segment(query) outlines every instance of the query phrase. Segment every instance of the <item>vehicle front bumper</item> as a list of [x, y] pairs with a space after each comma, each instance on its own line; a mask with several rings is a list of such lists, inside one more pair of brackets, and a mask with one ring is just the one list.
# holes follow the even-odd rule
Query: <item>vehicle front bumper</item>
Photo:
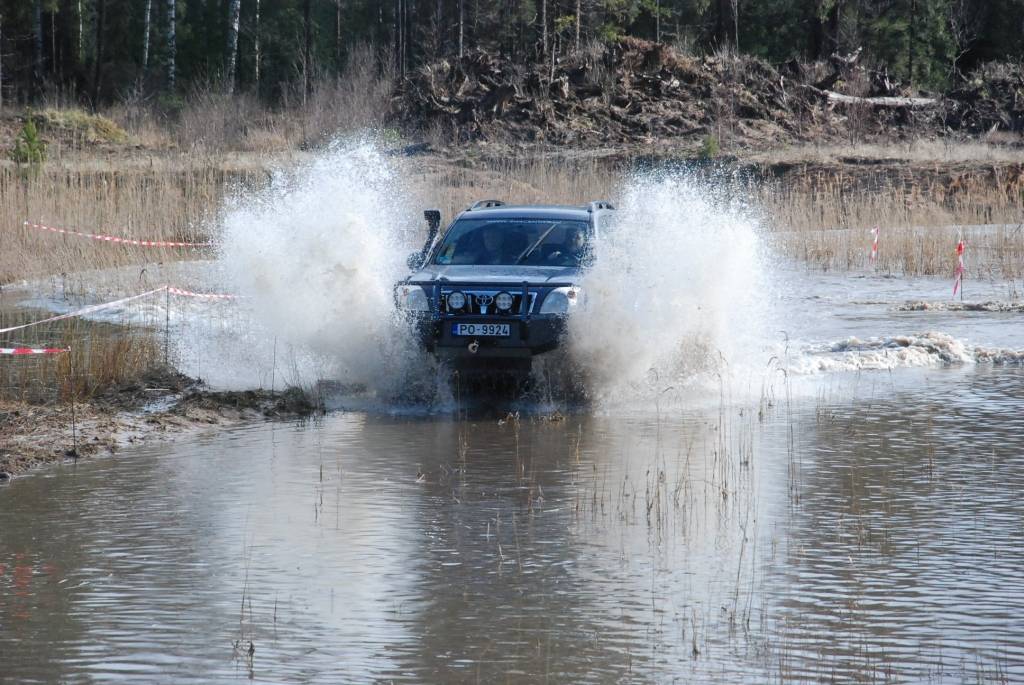
[[[565, 318], [558, 315], [536, 315], [528, 317], [476, 316], [442, 317], [423, 315], [415, 321], [418, 337], [423, 347], [440, 358], [448, 360], [471, 359], [527, 359], [557, 348], [565, 331]], [[481, 323], [510, 324], [510, 333], [509, 337], [465, 336], [453, 335], [453, 323]]]

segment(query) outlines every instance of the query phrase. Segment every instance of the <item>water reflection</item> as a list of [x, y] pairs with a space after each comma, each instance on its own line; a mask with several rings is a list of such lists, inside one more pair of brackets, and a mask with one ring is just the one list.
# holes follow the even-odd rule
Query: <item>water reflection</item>
[[0, 641], [7, 676], [17, 682], [105, 679], [129, 681], [315, 681], [674, 680], [761, 682], [767, 679], [908, 680], [1016, 679], [1024, 676], [1023, 505], [1017, 495], [1024, 480], [1024, 375], [1017, 369], [906, 373], [884, 390], [861, 383], [789, 405], [697, 411], [680, 407], [628, 417], [570, 416], [566, 419], [416, 418], [336, 413], [317, 426], [260, 425], [60, 469], [17, 481], [0, 491]]

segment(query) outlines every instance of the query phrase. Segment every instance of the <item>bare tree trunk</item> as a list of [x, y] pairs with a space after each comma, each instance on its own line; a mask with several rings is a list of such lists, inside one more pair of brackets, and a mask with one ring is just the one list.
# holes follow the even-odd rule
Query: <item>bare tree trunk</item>
[[311, 66], [312, 26], [312, 0], [305, 0], [304, 5], [304, 41], [303, 58], [304, 100], [312, 92], [312, 82], [310, 70]]
[[238, 39], [240, 15], [240, 0], [229, 0], [228, 25], [228, 30], [226, 50], [226, 61], [225, 88], [228, 95], [233, 94], [235, 85], [235, 79], [237, 59]]
[[41, 89], [43, 74], [43, 36], [42, 13], [42, 0], [34, 0], [32, 12], [33, 54], [33, 58], [32, 71], [34, 83], [33, 87], [37, 91]]
[[260, 30], [260, 0], [255, 0], [255, 16], [254, 39], [254, 79], [258, 93], [261, 74], [261, 53]]
[[167, 58], [166, 71], [167, 89], [172, 92], [175, 90], [176, 80], [176, 0], [166, 0], [167, 20]]
[[548, 0], [542, 0], [541, 5], [542, 42], [542, 56], [546, 56], [548, 53], [548, 33], [547, 10]]
[[403, 34], [403, 4], [402, 0], [395, 0], [395, 41], [396, 57], [398, 65], [399, 74], [404, 75], [404, 57]]
[[145, 4], [144, 27], [142, 64], [144, 77], [148, 71], [150, 48], [151, 22], [152, 0], [146, 0]]
[[0, 112], [3, 108], [3, 30], [2, 32], [3, 24], [3, 17], [0, 13]]
[[438, 55], [442, 55], [446, 54], [446, 27], [444, 21], [444, 11], [443, 0], [437, 0], [436, 4], [435, 15], [436, 30], [437, 34], [435, 39], [438, 50]]
[[77, 16], [78, 22], [77, 45], [77, 64], [81, 65], [84, 60], [84, 22], [83, 15], [82, 0], [77, 0]]
[[576, 0], [576, 13], [575, 20], [576, 18], [575, 35], [575, 49], [578, 53], [580, 49], [581, 33], [582, 11], [582, 0]]
[[104, 59], [104, 38], [105, 26], [106, 0], [97, 0], [97, 15], [95, 33], [95, 52], [94, 71], [92, 87], [92, 93], [93, 107], [98, 103], [102, 74], [102, 67]]
[[739, 0], [731, 0], [731, 5], [734, 27], [734, 47], [737, 54], [739, 51], [740, 46], [739, 41], [738, 17], [739, 11]]
[[660, 0], [656, 0], [655, 7], [655, 42], [660, 43], [661, 41], [661, 23]]
[[465, 15], [464, 0], [459, 0], [458, 9], [459, 7], [458, 36], [458, 55], [460, 59], [464, 56], [464, 35]]
[[50, 70], [51, 74], [56, 74], [58, 69], [56, 31], [56, 18], [57, 10], [53, 9], [50, 13], [50, 36], [51, 40], [50, 63]]
[[914, 57], [917, 5], [916, 0], [911, 0], [911, 8], [909, 20], [908, 51], [908, 81], [912, 88], [914, 82]]
[[830, 52], [840, 52], [842, 49], [840, 31], [840, 18], [842, 11], [842, 0], [836, 0], [829, 15], [828, 24], [828, 34], [830, 46]]
[[342, 56], [342, 41], [341, 37], [342, 19], [342, 0], [336, 0], [335, 35], [335, 50], [336, 70], [339, 75], [343, 69]]

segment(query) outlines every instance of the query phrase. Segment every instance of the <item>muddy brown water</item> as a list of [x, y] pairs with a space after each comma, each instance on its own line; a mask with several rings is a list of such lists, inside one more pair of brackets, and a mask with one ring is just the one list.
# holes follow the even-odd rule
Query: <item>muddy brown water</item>
[[815, 395], [789, 396], [779, 387], [773, 406], [660, 405], [631, 413], [570, 412], [564, 420], [547, 421], [541, 411], [502, 423], [492, 414], [332, 413], [318, 423], [254, 425], [47, 470], [0, 487], [0, 681], [7, 682], [502, 682], [875, 682], [1020, 682], [1024, 672], [1024, 370], [980, 367], [855, 375], [833, 380]]

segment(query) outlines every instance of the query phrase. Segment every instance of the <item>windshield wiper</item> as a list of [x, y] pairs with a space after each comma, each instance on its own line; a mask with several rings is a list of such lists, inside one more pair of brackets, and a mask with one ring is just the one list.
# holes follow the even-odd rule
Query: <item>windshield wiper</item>
[[549, 227], [531, 246], [518, 257], [514, 264], [518, 265], [533, 253], [545, 240], [552, 231], [558, 226], [558, 221]]

